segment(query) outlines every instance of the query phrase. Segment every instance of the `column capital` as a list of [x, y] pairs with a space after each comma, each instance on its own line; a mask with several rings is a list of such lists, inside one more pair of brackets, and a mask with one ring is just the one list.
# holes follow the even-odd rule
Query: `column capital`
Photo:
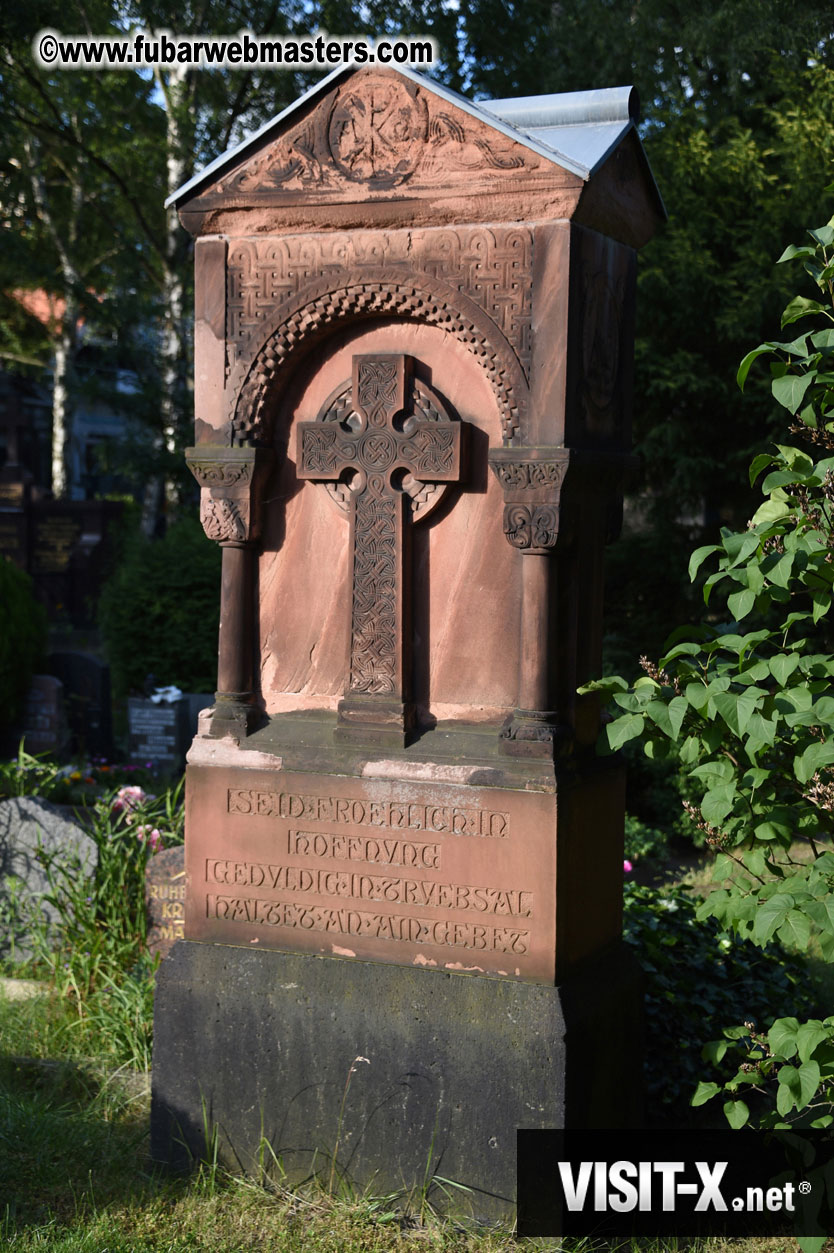
[[570, 450], [563, 447], [532, 446], [513, 448], [494, 448], [489, 451], [489, 464], [502, 488], [505, 501], [503, 527], [507, 540], [513, 547], [526, 554], [541, 554], [552, 550], [558, 540], [560, 503], [563, 484], [571, 458]]
[[262, 489], [274, 462], [274, 451], [270, 448], [208, 445], [199, 445], [185, 450], [186, 462], [201, 488], [200, 519], [207, 537], [222, 544], [242, 545], [257, 540], [260, 529], [260, 509]]

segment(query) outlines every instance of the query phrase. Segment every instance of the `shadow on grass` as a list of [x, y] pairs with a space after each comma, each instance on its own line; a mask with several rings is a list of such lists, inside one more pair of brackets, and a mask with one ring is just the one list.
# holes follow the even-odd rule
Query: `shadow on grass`
[[148, 1169], [147, 1146], [148, 1103], [143, 1083], [115, 1082], [100, 1065], [78, 1061], [48, 1061], [0, 1056], [0, 1196], [5, 1214], [0, 1211], [5, 1239], [23, 1228], [53, 1220], [70, 1223], [92, 1209], [144, 1193], [155, 1183]]

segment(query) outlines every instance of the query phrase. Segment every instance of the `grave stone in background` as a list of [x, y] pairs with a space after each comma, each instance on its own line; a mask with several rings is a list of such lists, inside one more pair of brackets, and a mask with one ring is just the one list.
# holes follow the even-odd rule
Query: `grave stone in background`
[[176, 771], [182, 768], [188, 741], [190, 742], [188, 701], [181, 698], [172, 702], [132, 697], [128, 700], [129, 761], [139, 763], [153, 762], [164, 771]]
[[94, 622], [96, 602], [106, 575], [111, 554], [110, 532], [120, 519], [123, 509], [121, 502], [103, 501], [50, 501], [33, 502], [29, 511], [29, 540], [28, 569], [32, 576], [35, 590], [51, 616], [63, 614], [77, 625]]
[[[595, 757], [599, 704], [576, 688], [600, 670], [603, 544], [617, 533], [628, 448], [636, 254], [663, 211], [637, 135], [629, 89], [472, 104], [412, 72], [343, 67], [175, 195], [182, 222], [196, 235], [195, 445], [186, 455], [200, 486], [203, 529], [223, 548], [218, 692], [190, 751], [187, 775], [185, 937], [160, 967], [156, 998], [152, 1151], [159, 1160], [184, 1162], [203, 1148], [208, 1108], [222, 1159], [255, 1168], [264, 1134], [294, 1181], [338, 1147], [339, 1169], [380, 1193], [421, 1182], [432, 1168], [464, 1186], [477, 1215], [505, 1215], [513, 1196], [518, 1126], [627, 1126], [639, 1117], [639, 1008], [635, 972], [621, 945], [623, 780], [618, 761]], [[368, 1057], [345, 1096], [345, 1079], [356, 1056]]]
[[108, 664], [95, 656], [75, 651], [51, 653], [46, 664], [49, 672], [61, 680], [64, 689], [67, 717], [72, 738], [72, 751], [86, 756], [112, 759], [113, 747], [110, 674]]
[[21, 733], [24, 739], [26, 751], [32, 754], [48, 753], [59, 756], [66, 748], [68, 741], [67, 717], [63, 684], [53, 675], [45, 674], [33, 676], [23, 707]]
[[150, 952], [166, 957], [175, 941], [184, 938], [185, 865], [183, 846], [163, 849], [151, 856], [146, 869], [146, 901], [148, 917], [147, 946]]
[[7, 927], [0, 929], [0, 956], [12, 956], [21, 961], [31, 955], [31, 943], [26, 921], [40, 913], [53, 922], [57, 916], [55, 908], [43, 899], [49, 888], [46, 872], [37, 855], [41, 848], [47, 856], [59, 853], [62, 865], [71, 866], [74, 861], [82, 873], [91, 873], [95, 866], [96, 846], [72, 812], [36, 797], [0, 799], [0, 905], [6, 913], [14, 899], [22, 908], [23, 928]]

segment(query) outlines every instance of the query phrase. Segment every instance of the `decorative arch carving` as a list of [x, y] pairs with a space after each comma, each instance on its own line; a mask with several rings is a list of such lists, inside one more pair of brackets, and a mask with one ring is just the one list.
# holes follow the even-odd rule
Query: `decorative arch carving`
[[334, 287], [333, 277], [306, 287], [288, 309], [285, 305], [274, 323], [265, 327], [251, 351], [236, 365], [229, 380], [231, 440], [232, 445], [259, 445], [271, 443], [280, 385], [276, 387], [283, 365], [296, 351], [306, 351], [348, 319], [354, 322], [387, 317], [439, 326], [464, 344], [482, 365], [491, 385], [499, 407], [505, 444], [511, 444], [520, 431], [522, 414], [529, 387], [517, 356], [496, 324], [473, 301], [443, 283], [421, 274], [408, 278], [402, 274], [365, 272], [344, 278]]

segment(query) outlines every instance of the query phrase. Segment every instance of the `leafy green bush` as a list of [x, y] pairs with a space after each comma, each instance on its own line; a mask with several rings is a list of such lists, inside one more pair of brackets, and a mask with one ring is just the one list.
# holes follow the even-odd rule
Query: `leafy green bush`
[[684, 1109], [703, 1070], [702, 1051], [708, 1034], [718, 1026], [745, 1020], [762, 1025], [787, 1010], [806, 1015], [816, 1008], [808, 989], [807, 971], [802, 960], [773, 944], [762, 950], [723, 931], [714, 918], [701, 923], [696, 916], [697, 902], [683, 889], [658, 890], [627, 882], [624, 891], [624, 936], [644, 970], [645, 988], [647, 1086], [650, 1106], [667, 1106], [667, 1116], [684, 1116]]
[[42, 606], [35, 600], [30, 577], [20, 570], [7, 558], [0, 556], [0, 658], [0, 734], [18, 723], [23, 703], [31, 678], [44, 655], [46, 639], [46, 615]]
[[[828, 622], [834, 586], [834, 219], [809, 235], [812, 242], [787, 248], [780, 261], [799, 260], [822, 292], [825, 303], [797, 295], [783, 311], [782, 327], [801, 322], [807, 329], [790, 342], [770, 341], [749, 352], [737, 372], [741, 387], [757, 358], [771, 357], [771, 394], [792, 416], [790, 432], [810, 449], [780, 444], [754, 458], [750, 471], [751, 485], [762, 475], [764, 500], [744, 531], [722, 530], [720, 542], [696, 549], [690, 561], [690, 578], [708, 561], [716, 565], [703, 585], [706, 602], [722, 597], [708, 624], [676, 630], [658, 664], [642, 659], [644, 674], [632, 684], [615, 675], [587, 686], [605, 692], [618, 711], [605, 730], [610, 751], [638, 737], [650, 758], [676, 757], [685, 767], [693, 792], [684, 807], [716, 855], [713, 875], [722, 885], [701, 904], [697, 915], [763, 947], [775, 936], [794, 949], [805, 950], [812, 941], [825, 960], [834, 964], [834, 644]], [[732, 1028], [745, 1058], [737, 1074], [724, 1082], [726, 1115], [732, 1126], [743, 1126], [753, 1113], [766, 1125], [784, 1126], [814, 1110], [816, 1123], [834, 1122], [834, 1018], [800, 1023], [779, 1006], [780, 1020], [755, 1037], [744, 1025]], [[762, 1113], [734, 1095], [748, 1089], [775, 1100], [775, 1108]], [[699, 1105], [719, 1093], [722, 1084], [701, 1084], [694, 1098]], [[712, 1051], [720, 1062], [728, 1051], [720, 1041]]]
[[151, 540], [137, 533], [126, 544], [122, 559], [101, 593], [100, 619], [117, 697], [143, 692], [146, 675], [153, 674], [159, 686], [175, 685], [185, 691], [213, 691], [216, 685], [221, 553], [217, 545], [206, 539], [199, 524], [186, 518], [169, 529], [164, 538]]

